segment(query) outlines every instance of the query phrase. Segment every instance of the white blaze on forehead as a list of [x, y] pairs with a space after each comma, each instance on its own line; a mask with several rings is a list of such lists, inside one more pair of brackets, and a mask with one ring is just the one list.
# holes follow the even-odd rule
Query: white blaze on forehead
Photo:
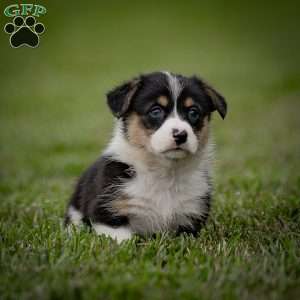
[[180, 94], [182, 90], [182, 86], [180, 82], [177, 77], [171, 74], [170, 72], [165, 71], [163, 72], [167, 77], [169, 88], [169, 89], [175, 101], [177, 101], [176, 100]]

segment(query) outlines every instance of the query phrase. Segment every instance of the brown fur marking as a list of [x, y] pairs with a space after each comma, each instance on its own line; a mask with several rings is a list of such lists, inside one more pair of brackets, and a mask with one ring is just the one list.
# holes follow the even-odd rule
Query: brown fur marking
[[161, 96], [158, 98], [158, 102], [161, 106], [166, 107], [168, 105], [169, 101], [167, 97], [165, 96]]
[[194, 100], [190, 97], [189, 97], [185, 99], [184, 102], [184, 106], [188, 108], [194, 105]]
[[142, 124], [140, 119], [136, 113], [132, 113], [128, 120], [128, 137], [130, 142], [135, 145], [141, 147], [143, 147], [149, 143], [149, 137], [151, 133], [151, 131], [146, 129]]

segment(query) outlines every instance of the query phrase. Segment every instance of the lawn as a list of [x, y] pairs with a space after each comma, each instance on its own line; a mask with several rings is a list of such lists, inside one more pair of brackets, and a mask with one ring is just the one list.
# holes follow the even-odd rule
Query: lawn
[[[0, 33], [1, 70], [0, 91], [0, 299], [231, 299], [299, 299], [300, 291], [300, 67], [299, 7], [293, 2], [272, 3], [232, 1], [221, 2], [189, 1], [132, 1], [127, 3], [119, 1], [87, 1], [71, 5], [61, 1], [43, 2], [49, 12], [38, 20], [44, 23], [46, 28], [38, 48], [11, 49], [6, 32]], [[229, 107], [228, 117], [223, 121], [216, 115], [212, 120], [216, 147], [214, 202], [209, 222], [198, 238], [185, 236], [175, 237], [163, 234], [153, 239], [133, 239], [120, 245], [108, 238], [97, 236], [83, 228], [68, 236], [62, 225], [64, 210], [73, 186], [81, 172], [98, 156], [110, 137], [114, 120], [106, 107], [105, 92], [118, 83], [140, 73], [155, 70], [169, 70], [180, 73], [201, 75], [226, 97]], [[2, 15], [2, 26], [10, 19]], [[11, 2], [2, 1], [2, 9]]]

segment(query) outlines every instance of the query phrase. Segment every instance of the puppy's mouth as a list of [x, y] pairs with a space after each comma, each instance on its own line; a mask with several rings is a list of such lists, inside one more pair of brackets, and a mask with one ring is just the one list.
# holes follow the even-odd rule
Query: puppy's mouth
[[187, 152], [187, 150], [180, 147], [173, 147], [175, 148], [171, 148], [164, 151], [161, 153], [166, 153], [174, 151], [174, 152], [178, 152], [182, 151]]
[[180, 147], [175, 147], [166, 150], [162, 152], [163, 156], [170, 159], [180, 159], [186, 157], [188, 155], [189, 151]]

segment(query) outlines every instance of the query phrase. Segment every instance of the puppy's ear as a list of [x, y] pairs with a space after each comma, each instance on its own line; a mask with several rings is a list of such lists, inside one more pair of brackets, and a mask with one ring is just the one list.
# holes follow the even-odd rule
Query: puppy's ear
[[114, 116], [118, 118], [122, 117], [128, 110], [132, 99], [137, 91], [140, 85], [140, 79], [133, 79], [133, 80], [125, 83], [117, 87], [111, 91], [107, 93], [107, 103], [111, 110]]
[[213, 88], [205, 83], [204, 83], [203, 87], [206, 94], [209, 98], [211, 100], [212, 106], [212, 111], [217, 110], [221, 117], [224, 119], [227, 113], [227, 104], [225, 98], [220, 94]]
[[217, 110], [221, 117], [224, 119], [227, 113], [227, 105], [226, 101], [222, 95], [220, 94], [213, 88], [205, 82], [198, 78], [199, 77], [194, 76], [193, 78], [196, 82], [201, 88], [204, 92], [208, 99], [210, 100], [211, 112]]

